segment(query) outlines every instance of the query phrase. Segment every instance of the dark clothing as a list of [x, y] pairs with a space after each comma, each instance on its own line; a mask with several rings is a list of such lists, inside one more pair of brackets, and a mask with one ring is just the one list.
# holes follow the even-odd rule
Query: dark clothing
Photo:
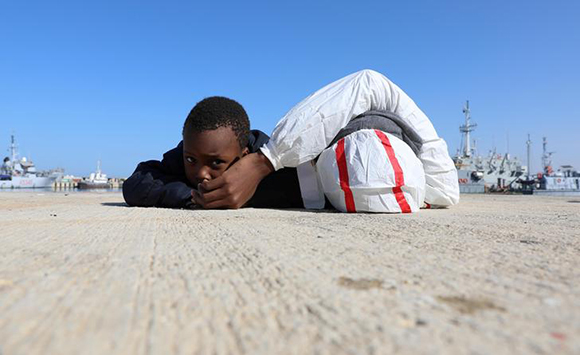
[[[131, 206], [152, 207], [185, 208], [192, 207], [191, 196], [192, 189], [185, 175], [183, 156], [183, 142], [180, 142], [177, 147], [165, 153], [162, 161], [152, 160], [140, 163], [133, 174], [123, 183], [123, 195], [126, 202]], [[277, 208], [303, 208], [296, 168], [284, 168], [270, 174], [261, 181], [254, 195], [246, 205], [250, 207]], [[254, 153], [269, 140], [268, 136], [259, 130], [252, 130], [249, 137], [248, 148], [250, 153]]]

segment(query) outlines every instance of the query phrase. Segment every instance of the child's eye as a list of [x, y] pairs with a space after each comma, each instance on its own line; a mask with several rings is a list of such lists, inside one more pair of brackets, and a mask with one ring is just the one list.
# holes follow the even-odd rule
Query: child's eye
[[225, 163], [225, 161], [218, 159], [216, 159], [212, 161], [212, 165], [215, 167], [219, 167], [220, 165]]
[[186, 161], [191, 164], [194, 164], [196, 162], [194, 158], [190, 157], [186, 157]]

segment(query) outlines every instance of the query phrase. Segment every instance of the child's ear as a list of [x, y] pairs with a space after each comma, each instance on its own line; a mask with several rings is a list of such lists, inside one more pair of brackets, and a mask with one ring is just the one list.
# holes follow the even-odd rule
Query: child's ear
[[242, 153], [242, 157], [247, 155], [248, 153], [249, 155], [249, 150], [247, 147], [243, 149]]

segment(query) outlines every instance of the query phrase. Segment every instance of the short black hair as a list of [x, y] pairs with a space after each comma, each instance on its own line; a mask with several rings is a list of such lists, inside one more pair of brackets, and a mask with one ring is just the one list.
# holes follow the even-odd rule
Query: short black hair
[[215, 96], [206, 98], [196, 104], [190, 112], [184, 123], [182, 134], [184, 137], [187, 132], [193, 132], [197, 133], [217, 129], [221, 127], [230, 127], [236, 136], [242, 150], [247, 146], [250, 132], [250, 125], [248, 116], [241, 104], [231, 99], [224, 97]]

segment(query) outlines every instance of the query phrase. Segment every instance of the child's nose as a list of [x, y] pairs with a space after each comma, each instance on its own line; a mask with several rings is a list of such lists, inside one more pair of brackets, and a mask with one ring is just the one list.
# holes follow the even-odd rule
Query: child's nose
[[211, 178], [210, 171], [209, 167], [204, 167], [206, 166], [202, 167], [197, 171], [196, 178], [199, 182], [203, 182], [205, 180], [210, 180]]

